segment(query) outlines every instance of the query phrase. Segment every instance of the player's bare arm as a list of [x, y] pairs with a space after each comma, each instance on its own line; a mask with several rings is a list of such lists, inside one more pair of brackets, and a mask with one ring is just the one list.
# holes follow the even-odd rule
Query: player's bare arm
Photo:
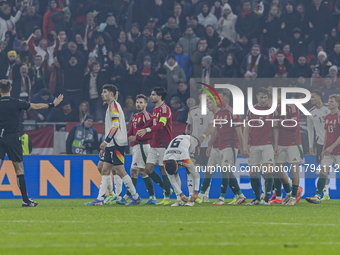
[[325, 154], [324, 155], [326, 145], [327, 137], [327, 132], [325, 132], [324, 142], [323, 149], [321, 154], [322, 158]]
[[242, 155], [246, 154], [244, 152], [243, 141], [243, 137], [242, 130], [241, 126], [237, 126], [239, 127], [235, 127], [236, 132], [239, 140], [239, 144], [241, 155]]
[[53, 103], [51, 104], [47, 104], [41, 103], [37, 104], [31, 103], [30, 106], [30, 110], [41, 110], [50, 108], [58, 106], [63, 100], [64, 96], [62, 94], [57, 97], [59, 98], [55, 98]]
[[279, 133], [278, 124], [279, 123], [275, 122], [273, 128], [274, 145], [274, 156], [276, 157], [278, 154], [278, 147]]
[[325, 155], [327, 156], [331, 154], [335, 147], [339, 145], [340, 143], [340, 137], [338, 137], [336, 141], [330, 146], [324, 150], [324, 155]]
[[217, 127], [213, 127], [213, 131], [210, 139], [208, 143], [208, 147], [206, 151], [206, 154], [209, 158], [210, 156], [210, 154], [212, 146], [214, 143], [216, 141], [218, 132], [217, 131]]
[[[248, 144], [250, 128], [247, 122], [246, 122], [244, 130], [243, 148], [243, 153], [244, 153], [243, 155], [241, 151], [241, 154], [244, 158], [249, 157], [250, 153], [250, 150]], [[240, 144], [242, 144], [241, 142], [240, 140]]]
[[214, 128], [212, 122], [211, 124], [210, 122], [209, 127], [205, 133], [197, 139], [201, 142], [199, 143], [202, 143], [206, 137], [212, 133]]

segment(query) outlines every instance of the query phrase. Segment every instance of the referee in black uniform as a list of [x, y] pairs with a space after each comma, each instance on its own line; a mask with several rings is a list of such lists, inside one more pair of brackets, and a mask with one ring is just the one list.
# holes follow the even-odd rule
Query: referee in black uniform
[[20, 189], [23, 198], [22, 207], [34, 207], [39, 204], [28, 198], [25, 179], [24, 177], [23, 158], [23, 152], [19, 132], [19, 123], [20, 115], [22, 110], [40, 110], [54, 107], [60, 104], [63, 99], [63, 95], [59, 95], [59, 97], [55, 99], [53, 103], [47, 104], [35, 104], [17, 99], [10, 98], [10, 92], [12, 88], [11, 84], [8, 80], [0, 80], [0, 91], [1, 95], [0, 102], [0, 167], [1, 165], [1, 161], [4, 160], [6, 153], [12, 162], [16, 172], [18, 185]]

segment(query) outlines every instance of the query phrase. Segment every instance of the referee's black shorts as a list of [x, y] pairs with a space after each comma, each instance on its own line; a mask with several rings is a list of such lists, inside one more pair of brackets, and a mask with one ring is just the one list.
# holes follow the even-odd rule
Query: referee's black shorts
[[14, 162], [22, 162], [23, 160], [23, 151], [19, 133], [13, 133], [11, 134], [5, 134], [4, 137], [0, 138], [0, 160], [4, 160], [6, 153], [8, 156], [9, 160], [13, 161]]

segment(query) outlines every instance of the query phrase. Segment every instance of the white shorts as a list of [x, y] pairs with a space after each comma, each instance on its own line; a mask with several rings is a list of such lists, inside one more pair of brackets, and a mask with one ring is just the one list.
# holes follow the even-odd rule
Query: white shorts
[[[132, 163], [131, 168], [136, 169], [144, 169], [145, 167], [146, 162], [144, 160], [143, 155], [141, 149], [141, 145], [139, 144], [132, 146]], [[143, 144], [143, 149], [145, 156], [146, 157], [147, 157], [149, 152], [150, 146], [150, 144]], [[146, 161], [146, 158], [145, 159]]]
[[250, 147], [250, 154], [248, 164], [253, 166], [263, 164], [274, 164], [275, 159], [274, 158], [274, 151], [273, 146], [269, 144], [270, 145], [251, 146]]
[[222, 150], [219, 151], [220, 155], [220, 162], [222, 167], [225, 166], [234, 166], [235, 164], [235, 160], [238, 154], [238, 149], [235, 148], [233, 153], [233, 149], [231, 147], [227, 147]]
[[220, 155], [219, 150], [218, 148], [212, 148], [210, 154], [210, 156], [208, 160], [208, 166], [215, 166], [215, 167], [219, 165], [221, 165], [220, 159]]
[[[300, 155], [300, 151], [296, 144], [291, 146], [278, 146], [278, 155], [276, 160], [275, 163], [297, 163], [302, 162], [303, 159], [302, 159]], [[302, 147], [303, 146], [299, 145], [301, 150], [302, 152]]]
[[332, 166], [333, 164], [337, 165], [334, 167], [338, 168], [340, 164], [340, 155], [332, 155], [326, 156], [326, 155], [322, 158], [321, 165], [322, 166]]
[[150, 148], [149, 151], [146, 163], [149, 163], [161, 166], [163, 166], [163, 159], [166, 149], [164, 148]]

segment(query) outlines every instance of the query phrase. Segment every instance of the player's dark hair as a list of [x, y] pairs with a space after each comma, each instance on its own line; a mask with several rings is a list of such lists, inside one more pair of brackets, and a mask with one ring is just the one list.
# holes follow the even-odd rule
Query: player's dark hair
[[9, 93], [10, 91], [11, 85], [10, 81], [3, 79], [1, 80], [0, 81], [0, 85], [1, 93]]
[[113, 92], [113, 96], [116, 96], [116, 94], [118, 90], [116, 86], [111, 84], [105, 84], [102, 89], [104, 90], [105, 89], [110, 92]]
[[261, 93], [268, 96], [269, 98], [269, 92], [267, 88], [261, 87], [260, 87], [257, 92], [256, 95], [259, 95]]
[[174, 175], [176, 171], [176, 161], [174, 160], [167, 160], [165, 163], [165, 168], [166, 172], [170, 175]]
[[139, 94], [136, 96], [136, 100], [139, 99], [145, 99], [143, 100], [147, 103], [148, 102], [148, 98], [144, 95], [143, 94]]
[[314, 90], [311, 92], [317, 95], [322, 99], [323, 97], [323, 95], [321, 91], [319, 90]]
[[158, 96], [162, 96], [162, 100], [164, 101], [167, 94], [166, 90], [162, 87], [154, 87], [153, 90]]

